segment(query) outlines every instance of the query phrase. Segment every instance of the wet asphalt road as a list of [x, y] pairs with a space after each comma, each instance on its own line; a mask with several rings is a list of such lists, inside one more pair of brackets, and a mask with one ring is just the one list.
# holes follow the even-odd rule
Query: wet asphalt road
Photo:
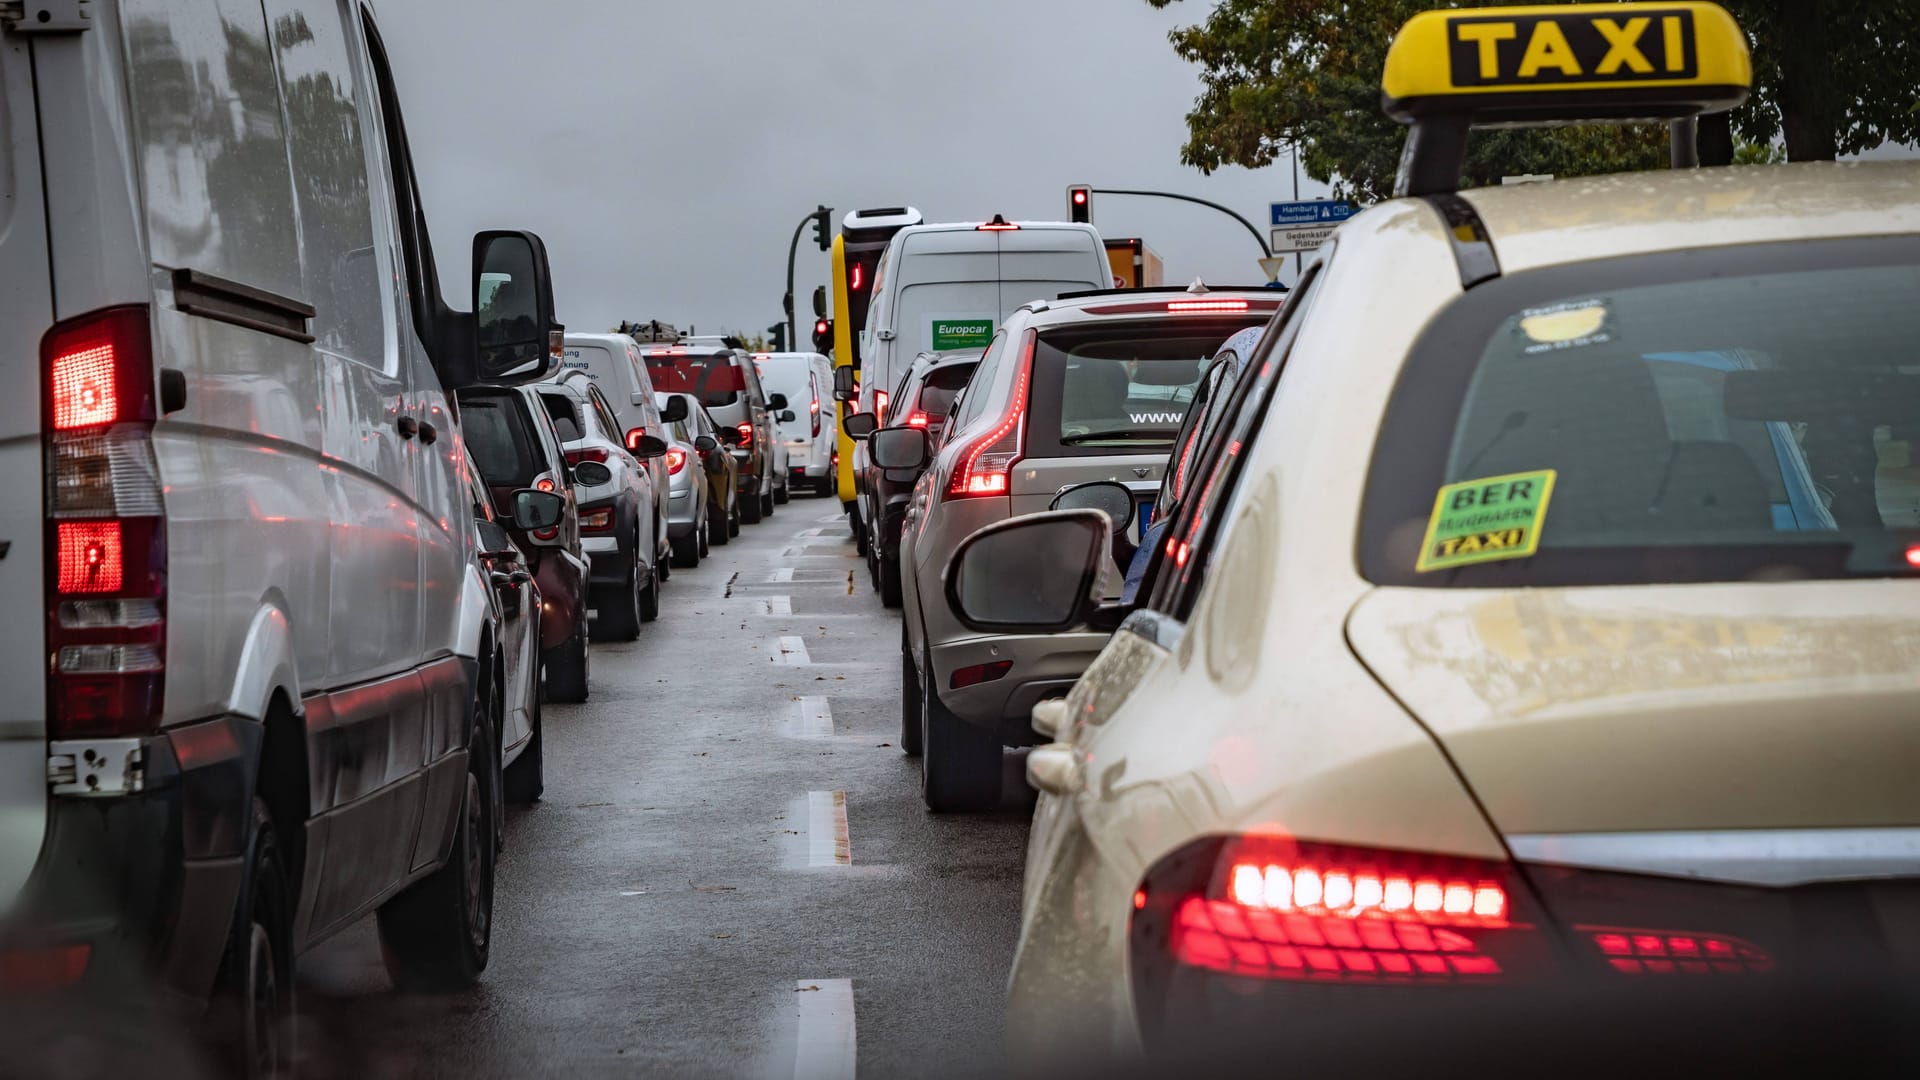
[[1010, 753], [1007, 805], [997, 814], [936, 819], [920, 801], [917, 764], [899, 751], [899, 620], [874, 595], [834, 500], [799, 496], [694, 569], [676, 571], [663, 592], [662, 616], [633, 644], [594, 646], [589, 704], [545, 708], [546, 798], [535, 807], [510, 810], [498, 879], [491, 964], [477, 989], [445, 997], [402, 996], [389, 989], [370, 917], [301, 961], [305, 1073], [370, 1080], [383, 1078], [642, 1075], [847, 1076], [851, 1050], [860, 1076], [974, 1076], [1000, 1071], [1004, 983], [1017, 927], [1020, 874], [1031, 802]]

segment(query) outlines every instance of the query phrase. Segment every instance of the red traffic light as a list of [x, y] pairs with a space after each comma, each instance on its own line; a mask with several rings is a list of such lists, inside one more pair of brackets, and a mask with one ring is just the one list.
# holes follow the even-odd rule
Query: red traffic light
[[831, 322], [825, 318], [816, 320], [814, 331], [816, 335], [827, 333], [831, 327]]
[[1087, 191], [1083, 190], [1075, 190], [1072, 194], [1073, 202], [1078, 205], [1083, 205], [1088, 201], [1089, 195]]
[[1070, 221], [1077, 223], [1091, 223], [1091, 200], [1092, 188], [1088, 185], [1073, 185], [1068, 188]]

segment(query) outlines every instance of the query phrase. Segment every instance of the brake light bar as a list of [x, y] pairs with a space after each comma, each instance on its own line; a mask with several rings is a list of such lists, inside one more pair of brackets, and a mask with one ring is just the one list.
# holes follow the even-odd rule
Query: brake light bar
[[930, 421], [929, 415], [924, 412], [916, 410], [907, 417], [906, 424], [908, 426], [918, 428], [928, 428]]
[[1222, 299], [1220, 300], [1179, 300], [1167, 302], [1166, 309], [1171, 313], [1238, 313], [1250, 310], [1250, 303], [1243, 299]]
[[1017, 224], [1007, 222], [1002, 215], [996, 214], [992, 220], [977, 227], [977, 231], [1018, 231], [1022, 227]]
[[686, 347], [674, 347], [672, 348], [663, 348], [651, 350], [648, 355], [653, 356], [669, 356], [686, 355], [690, 352]]

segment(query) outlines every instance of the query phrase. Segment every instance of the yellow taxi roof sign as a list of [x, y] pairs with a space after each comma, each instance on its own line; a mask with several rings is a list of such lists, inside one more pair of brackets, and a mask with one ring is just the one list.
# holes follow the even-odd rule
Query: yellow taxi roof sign
[[1673, 119], [1730, 109], [1745, 100], [1753, 76], [1746, 38], [1732, 16], [1717, 4], [1693, 0], [1665, 3], [1593, 3], [1558, 6], [1522, 6], [1422, 12], [1407, 22], [1391, 44], [1382, 77], [1383, 107], [1390, 116], [1410, 124], [1434, 115], [1464, 116], [1474, 126]]

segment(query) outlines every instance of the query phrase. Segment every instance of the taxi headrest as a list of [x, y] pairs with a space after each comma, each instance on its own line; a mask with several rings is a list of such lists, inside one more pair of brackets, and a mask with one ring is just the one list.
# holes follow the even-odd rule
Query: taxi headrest
[[[1427, 142], [1443, 164], [1470, 127], [1672, 120], [1731, 109], [1745, 100], [1752, 82], [1752, 66], [1744, 33], [1724, 8], [1703, 0], [1675, 0], [1665, 3], [1591, 3], [1560, 6], [1522, 6], [1422, 12], [1407, 22], [1390, 45], [1382, 78], [1383, 109], [1389, 116], [1416, 127], [1401, 168], [1404, 182], [1418, 142]], [[1454, 160], [1452, 185], [1437, 182], [1444, 168], [1414, 168], [1425, 177], [1416, 194], [1457, 186], [1458, 161]]]

